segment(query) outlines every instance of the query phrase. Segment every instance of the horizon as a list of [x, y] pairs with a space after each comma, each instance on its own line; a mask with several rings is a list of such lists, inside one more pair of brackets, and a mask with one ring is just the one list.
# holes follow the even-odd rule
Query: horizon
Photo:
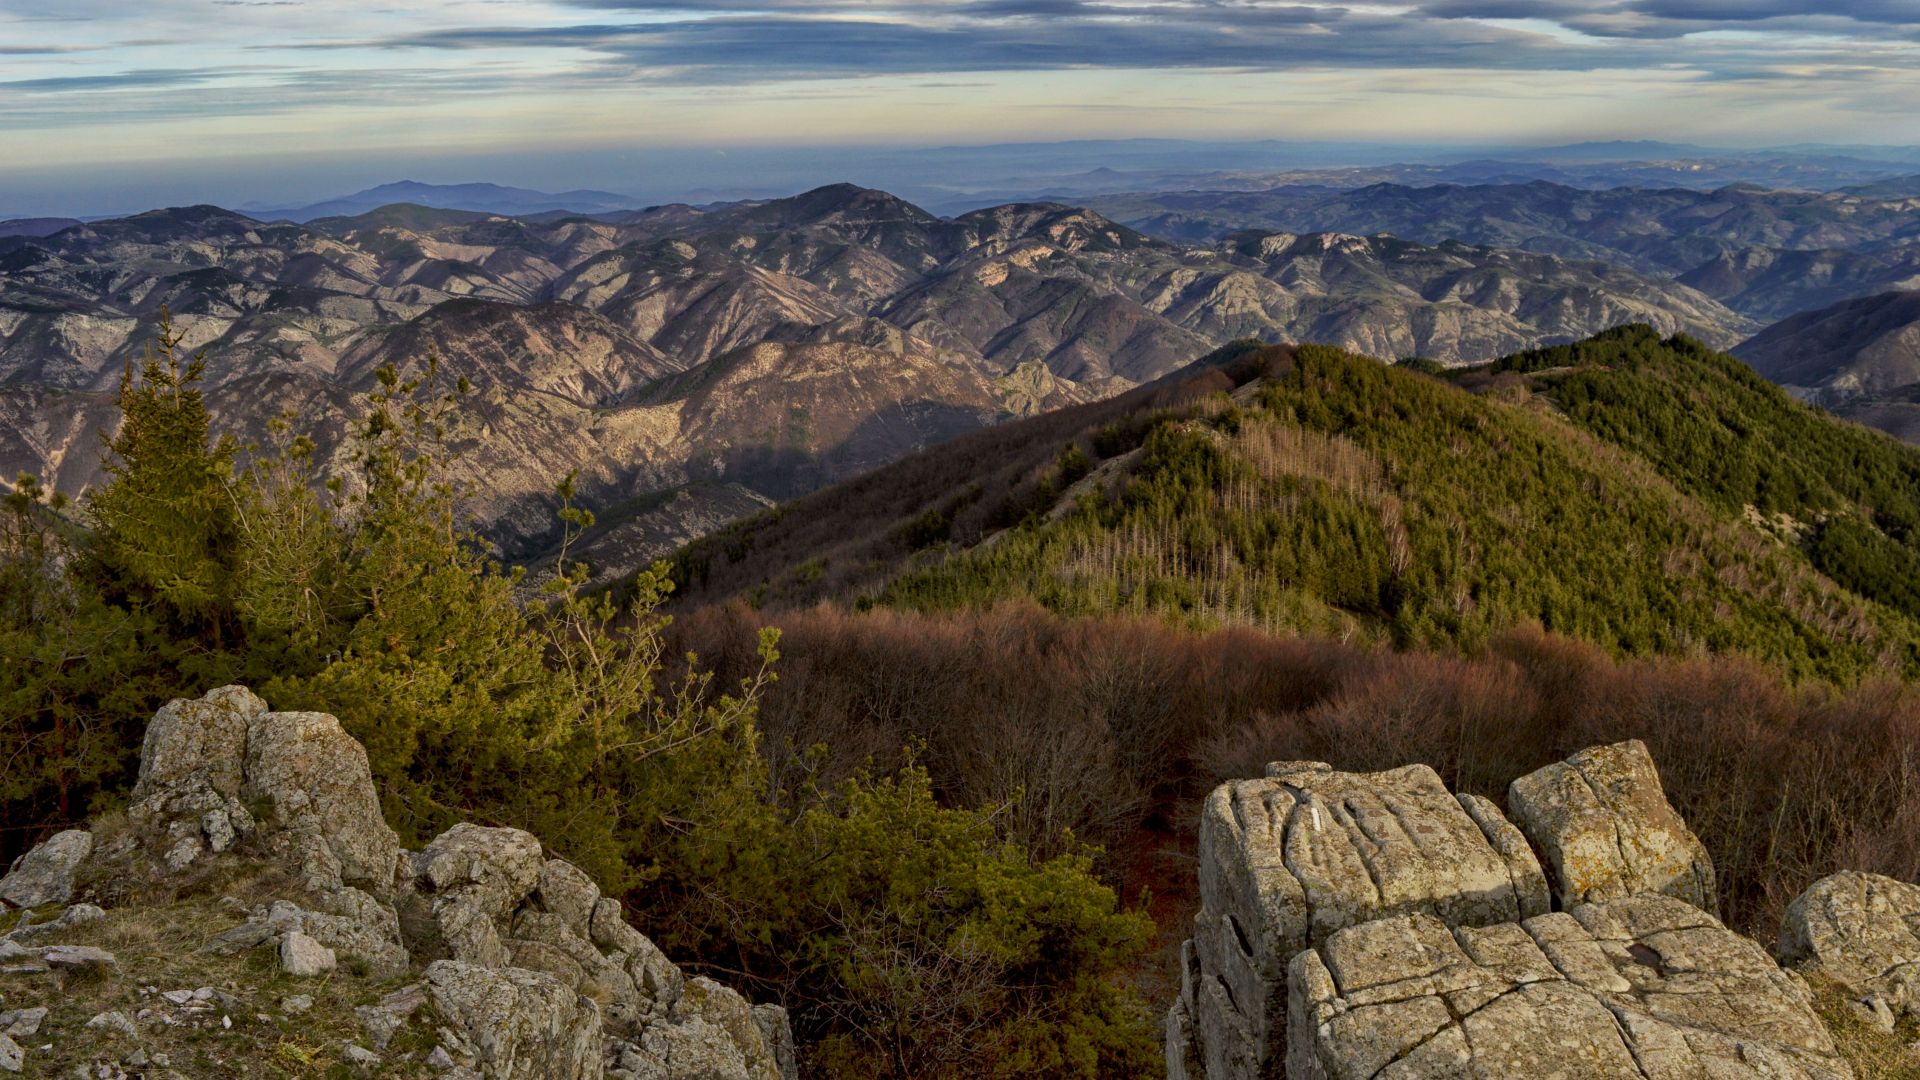
[[[244, 214], [280, 215], [390, 187], [412, 185], [438, 189], [491, 186], [546, 195], [582, 193], [617, 197], [635, 208], [679, 202], [706, 204], [779, 198], [838, 183], [888, 191], [912, 202], [932, 202], [998, 183], [1021, 193], [986, 199], [957, 198], [968, 206], [1035, 198], [1018, 186], [1082, 179], [1102, 174], [1151, 176], [1169, 173], [1171, 158], [1179, 158], [1194, 176], [1458, 165], [1479, 162], [1537, 163], [1762, 160], [1800, 155], [1880, 164], [1888, 176], [1920, 173], [1920, 146], [1901, 144], [1706, 145], [1623, 139], [1531, 144], [1344, 142], [1269, 140], [1207, 141], [1166, 137], [1137, 137], [1132, 139], [1006, 142], [895, 147], [826, 146], [805, 148], [653, 148], [656, 169], [635, 181], [618, 176], [624, 154], [583, 155], [570, 163], [573, 183], [516, 157], [387, 160], [289, 172], [268, 165], [252, 172], [227, 167], [217, 179], [189, 172], [139, 184], [90, 187], [86, 183], [8, 188], [0, 169], [0, 221], [30, 218], [106, 219], [163, 209], [209, 204]], [[750, 174], [730, 186], [712, 182], [713, 171], [745, 166]], [[1635, 157], [1644, 151], [1668, 151], [1685, 157]]]
[[1646, 139], [1738, 149], [1803, 144], [1902, 147], [1920, 143], [1920, 118], [1902, 104], [1920, 96], [1920, 6], [1876, 0], [1781, 0], [1736, 8], [1697, 0], [1421, 0], [1410, 2], [1251, 4], [1149, 0], [579, 0], [439, 0], [377, 10], [335, 0], [14, 0], [0, 17], [0, 117], [10, 137], [0, 192], [6, 214], [106, 214], [190, 201], [295, 205], [413, 175], [431, 183], [492, 182], [549, 191], [591, 187], [651, 199], [698, 188], [703, 174], [764, 191], [820, 178], [808, 154], [884, 187], [892, 158], [952, 149], [1170, 139], [1218, 145], [1336, 144], [1419, 161], [1452, 150]]

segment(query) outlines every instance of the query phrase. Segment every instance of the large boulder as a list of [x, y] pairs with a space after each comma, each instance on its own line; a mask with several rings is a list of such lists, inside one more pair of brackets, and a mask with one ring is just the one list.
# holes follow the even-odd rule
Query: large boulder
[[1818, 880], [1791, 903], [1785, 917], [1778, 948], [1782, 962], [1831, 978], [1876, 1014], [1903, 1014], [1920, 1021], [1920, 886], [1873, 874], [1847, 871]]
[[1644, 743], [1636, 740], [1591, 748], [1511, 782], [1507, 803], [1516, 823], [1542, 855], [1560, 908], [1642, 894], [1675, 896], [1710, 913], [1718, 910], [1714, 867], [1708, 852], [1667, 800], [1653, 762]]
[[392, 891], [401, 862], [398, 835], [385, 823], [364, 747], [345, 732], [335, 716], [312, 712], [261, 713], [249, 723], [242, 796], [270, 810], [273, 826], [265, 838], [271, 850], [295, 862], [313, 887], [327, 892], [347, 884], [384, 896]]
[[16, 859], [5, 876], [0, 878], [0, 900], [17, 907], [30, 908], [53, 904], [65, 905], [73, 898], [75, 873], [94, 848], [92, 833], [81, 830], [67, 830], [58, 833]]
[[248, 730], [253, 720], [267, 712], [266, 703], [244, 687], [231, 686], [214, 689], [199, 699], [176, 699], [161, 708], [150, 721], [144, 737], [140, 768], [128, 813], [135, 826], [164, 831], [166, 839], [158, 855], [170, 872], [183, 872], [208, 851], [224, 852], [255, 826], [242, 797]]
[[1292, 1080], [1406, 1080], [1441, 1077], [1511, 1080], [1545, 1077], [1638, 1080], [1690, 1077], [1843, 1080], [1853, 1075], [1816, 1015], [1806, 986], [1779, 968], [1761, 948], [1691, 904], [1663, 896], [1642, 895], [1490, 927], [1449, 926], [1427, 913], [1403, 915], [1342, 929], [1293, 959], [1289, 971], [1287, 1076]]
[[452, 1037], [448, 1048], [454, 1058], [479, 1069], [488, 1080], [597, 1080], [605, 1074], [599, 1009], [596, 1005], [547, 974], [515, 968], [493, 968], [451, 960], [438, 960], [426, 967], [425, 983], [430, 1003]]
[[1390, 916], [1426, 913], [1445, 926], [1484, 926], [1515, 921], [1548, 911], [1548, 891], [1540, 866], [1519, 833], [1490, 802], [1450, 793], [1434, 771], [1420, 764], [1373, 774], [1344, 773], [1320, 763], [1275, 763], [1263, 779], [1228, 782], [1211, 793], [1200, 828], [1201, 909], [1197, 917], [1182, 994], [1167, 1022], [1173, 1039], [1190, 1032], [1191, 1042], [1167, 1047], [1170, 1075], [1199, 1073], [1215, 1080], [1266, 1076], [1277, 1066], [1285, 1033], [1287, 964], [1294, 955], [1344, 928]]
[[[166, 834], [159, 855], [169, 872], [184, 871], [207, 854], [226, 851], [251, 834], [263, 852], [301, 874], [310, 888], [323, 894], [351, 885], [385, 898], [394, 890], [401, 863], [399, 839], [382, 816], [365, 751], [330, 715], [319, 713], [275, 713], [243, 686], [214, 689], [200, 699], [171, 701], [150, 721], [128, 816], [137, 827]], [[256, 807], [269, 815], [268, 822], [255, 821]]]

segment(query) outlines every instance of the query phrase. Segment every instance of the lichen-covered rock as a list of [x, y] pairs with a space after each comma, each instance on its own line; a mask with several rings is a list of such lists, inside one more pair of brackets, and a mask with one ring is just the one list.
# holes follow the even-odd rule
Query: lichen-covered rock
[[397, 835], [384, 821], [364, 748], [344, 731], [336, 717], [322, 713], [262, 713], [251, 718], [247, 736], [243, 796], [271, 809], [273, 827], [267, 838], [270, 848], [297, 866], [318, 892], [354, 885], [384, 896], [393, 890], [402, 852]]
[[117, 966], [117, 959], [112, 952], [94, 946], [76, 945], [54, 945], [37, 950], [38, 959], [49, 967], [74, 970], [111, 968]]
[[1782, 962], [1831, 978], [1872, 1011], [1906, 1015], [1920, 1021], [1920, 886], [1873, 874], [1847, 871], [1818, 880], [1791, 903], [1785, 917], [1778, 948]]
[[23, 912], [22, 920], [11, 932], [0, 936], [14, 942], [24, 943], [40, 938], [57, 935], [105, 918], [105, 911], [94, 904], [80, 903], [65, 908], [56, 916], [43, 922], [29, 922]]
[[[735, 992], [702, 976], [689, 979], [667, 1019], [648, 1025], [639, 1039], [631, 1041], [617, 1059], [621, 1068], [641, 1080], [791, 1080], [796, 1074], [780, 1060], [779, 1045], [791, 1046], [791, 1031], [785, 1029], [785, 1010], [759, 1015]], [[780, 1029], [770, 1041], [761, 1024], [775, 1024]]]
[[393, 1037], [428, 1001], [425, 984], [417, 983], [403, 987], [384, 996], [375, 1003], [356, 1007], [355, 1014], [374, 1049], [384, 1051]]
[[165, 831], [166, 838], [156, 854], [170, 872], [183, 872], [208, 851], [224, 851], [255, 826], [242, 797], [249, 725], [268, 710], [264, 702], [245, 687], [231, 686], [214, 689], [199, 699], [176, 699], [161, 708], [150, 721], [144, 737], [140, 769], [127, 813], [134, 825]]
[[464, 1057], [489, 1080], [596, 1080], [604, 1074], [601, 1021], [597, 1006], [547, 974], [515, 968], [494, 969], [454, 960], [438, 960], [426, 967], [425, 982], [428, 998], [437, 1016], [456, 1038], [451, 1050], [456, 1059]]
[[502, 939], [502, 925], [539, 883], [543, 860], [540, 842], [528, 832], [507, 828], [489, 828], [461, 822], [440, 835], [412, 860], [422, 911], [407, 922], [410, 942], [417, 937], [422, 944], [415, 949], [424, 957], [444, 957], [491, 967], [505, 967], [512, 958]]
[[334, 951], [301, 931], [295, 930], [287, 933], [282, 939], [279, 946], [279, 958], [282, 969], [287, 973], [296, 977], [313, 977], [332, 971], [338, 962]]
[[752, 1016], [762, 1036], [775, 1068], [775, 1075], [782, 1080], [798, 1080], [798, 1054], [787, 1009], [773, 1004], [752, 1005]]
[[[384, 898], [393, 892], [401, 865], [399, 840], [382, 816], [364, 748], [343, 730], [335, 717], [321, 713], [274, 713], [246, 688], [229, 685], [195, 700], [178, 699], [160, 709], [148, 726], [129, 818], [137, 827], [165, 832], [156, 854], [169, 872], [183, 872], [206, 854], [227, 851], [240, 839], [253, 834], [266, 854], [302, 874], [310, 889], [323, 894], [351, 886]], [[264, 809], [271, 820], [258, 823], [249, 805]]]
[[608, 956], [623, 966], [641, 996], [645, 1016], [664, 1017], [678, 999], [684, 985], [684, 976], [655, 944], [626, 922], [619, 902], [610, 898], [604, 898], [596, 902], [590, 925], [591, 941]]
[[1690, 904], [1666, 896], [1642, 895], [1490, 927], [1449, 927], [1427, 914], [1398, 916], [1340, 930], [1290, 963], [1287, 1070], [1290, 1080], [1405, 1080], [1440, 1077], [1515, 1080], [1549, 1077], [1637, 1080], [1689, 1077], [1842, 1080], [1853, 1076], [1813, 1009], [1809, 992], [1756, 945]]
[[[213, 853], [278, 869], [256, 879], [287, 889], [280, 899], [249, 909], [237, 900], [222, 904], [245, 918], [206, 940], [202, 951], [231, 955], [270, 948], [290, 974], [314, 977], [349, 959], [383, 978], [408, 974], [430, 960], [422, 980], [356, 1010], [368, 1042], [383, 1052], [403, 1025], [430, 1020], [440, 1041], [434, 1055], [446, 1077], [596, 1078], [621, 1061], [621, 1073], [665, 1080], [798, 1080], [794, 1045], [785, 1010], [752, 1004], [705, 978], [690, 981], [581, 870], [544, 852], [538, 838], [517, 829], [454, 825], [417, 854], [405, 852], [383, 819], [364, 750], [326, 713], [274, 713], [243, 687], [225, 687], [196, 700], [173, 701], [151, 721], [129, 824], [95, 845], [87, 833], [64, 834], [21, 861], [6, 882], [37, 901], [78, 863], [77, 889], [109, 901], [141, 896], [148, 886], [192, 886]], [[111, 954], [86, 946], [29, 947], [25, 939], [50, 936], [104, 913], [91, 904], [72, 904], [58, 920], [22, 923], [0, 939], [0, 971], [39, 975], [115, 964]], [[350, 1043], [342, 1055], [373, 1072], [382, 1067], [373, 1051]], [[286, 999], [290, 1015], [314, 1003], [297, 997]]]
[[29, 908], [52, 904], [66, 904], [72, 899], [75, 873], [94, 848], [92, 833], [82, 830], [67, 830], [58, 833], [17, 858], [5, 876], [0, 878], [0, 900], [16, 907]]
[[1195, 920], [1193, 972], [1169, 1025], [1189, 1027], [1194, 1035], [1191, 1055], [1213, 1080], [1262, 1076], [1281, 1053], [1287, 963], [1295, 954], [1345, 927], [1388, 916], [1419, 912], [1433, 915], [1446, 925], [1488, 925], [1514, 921], [1548, 910], [1545, 878], [1521, 836], [1490, 802], [1455, 797], [1430, 768], [1418, 764], [1375, 774], [1343, 773], [1319, 763], [1275, 763], [1264, 779], [1229, 782], [1212, 792], [1200, 827], [1201, 910]]
[[309, 910], [289, 900], [276, 900], [264, 908], [257, 908], [244, 922], [210, 938], [201, 951], [229, 956], [269, 945], [278, 946], [288, 934], [298, 932], [311, 937], [344, 958], [362, 960], [372, 973], [385, 977], [406, 971], [411, 957], [402, 942], [396, 914], [392, 908], [353, 888], [344, 888], [320, 898], [324, 911]]
[[143, 741], [140, 769], [131, 799], [135, 807], [150, 803], [155, 797], [201, 786], [223, 797], [237, 796], [243, 783], [249, 720], [268, 711], [265, 702], [243, 686], [229, 686], [215, 689], [198, 699], [176, 699], [163, 706], [149, 722]]
[[1642, 894], [1670, 895], [1712, 913], [1718, 910], [1714, 867], [1709, 854], [1666, 799], [1656, 768], [1643, 742], [1633, 740], [1608, 746], [1591, 748], [1511, 782], [1507, 802], [1516, 823], [1542, 854], [1560, 908]]
[[549, 859], [541, 866], [535, 895], [543, 910], [560, 916], [573, 936], [589, 938], [591, 918], [596, 904], [600, 899], [599, 889], [585, 872], [563, 860]]

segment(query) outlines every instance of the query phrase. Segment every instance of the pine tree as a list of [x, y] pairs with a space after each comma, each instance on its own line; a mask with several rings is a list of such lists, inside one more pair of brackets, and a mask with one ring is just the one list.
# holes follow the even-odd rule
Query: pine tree
[[238, 543], [233, 493], [233, 444], [228, 439], [210, 442], [210, 418], [198, 383], [206, 373], [204, 352], [182, 363], [180, 349], [184, 337], [163, 308], [157, 338], [137, 371], [130, 360], [119, 385], [120, 429], [106, 440], [105, 484], [91, 495], [88, 508], [93, 534], [89, 552], [95, 577], [112, 598], [130, 607], [151, 613], [182, 636], [200, 635], [206, 645], [218, 649], [232, 641], [236, 628], [231, 602], [231, 588]]

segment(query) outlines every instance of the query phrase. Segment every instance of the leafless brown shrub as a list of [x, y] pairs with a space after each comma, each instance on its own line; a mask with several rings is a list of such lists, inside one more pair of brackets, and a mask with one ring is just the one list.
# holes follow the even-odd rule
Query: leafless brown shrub
[[766, 617], [737, 608], [699, 610], [681, 622], [683, 642], [726, 670], [750, 663], [752, 633], [764, 619], [785, 629], [783, 674], [763, 710], [776, 767], [801, 761], [793, 751], [823, 743], [827, 780], [869, 761], [887, 768], [915, 741], [946, 797], [999, 808], [1006, 833], [1042, 853], [1056, 850], [1062, 829], [1109, 847], [1122, 876], [1137, 872], [1157, 890], [1192, 887], [1190, 865], [1172, 872], [1145, 870], [1141, 852], [1187, 849], [1199, 798], [1224, 778], [1259, 775], [1268, 760], [1311, 759], [1366, 771], [1425, 761], [1457, 788], [1501, 799], [1510, 780], [1586, 746], [1637, 737], [1649, 743], [1670, 796], [1712, 851], [1723, 881], [1724, 915], [1737, 926], [1770, 936], [1786, 903], [1816, 877], [1846, 867], [1911, 879], [1920, 876], [1920, 689], [1888, 682], [1843, 689], [1790, 683], [1754, 662], [1726, 657], [1620, 660], [1595, 647], [1534, 629], [1510, 633], [1476, 656], [1383, 651], [1237, 629], [1195, 634], [1149, 618], [1061, 619], [1029, 605], [942, 616], [818, 608]]

